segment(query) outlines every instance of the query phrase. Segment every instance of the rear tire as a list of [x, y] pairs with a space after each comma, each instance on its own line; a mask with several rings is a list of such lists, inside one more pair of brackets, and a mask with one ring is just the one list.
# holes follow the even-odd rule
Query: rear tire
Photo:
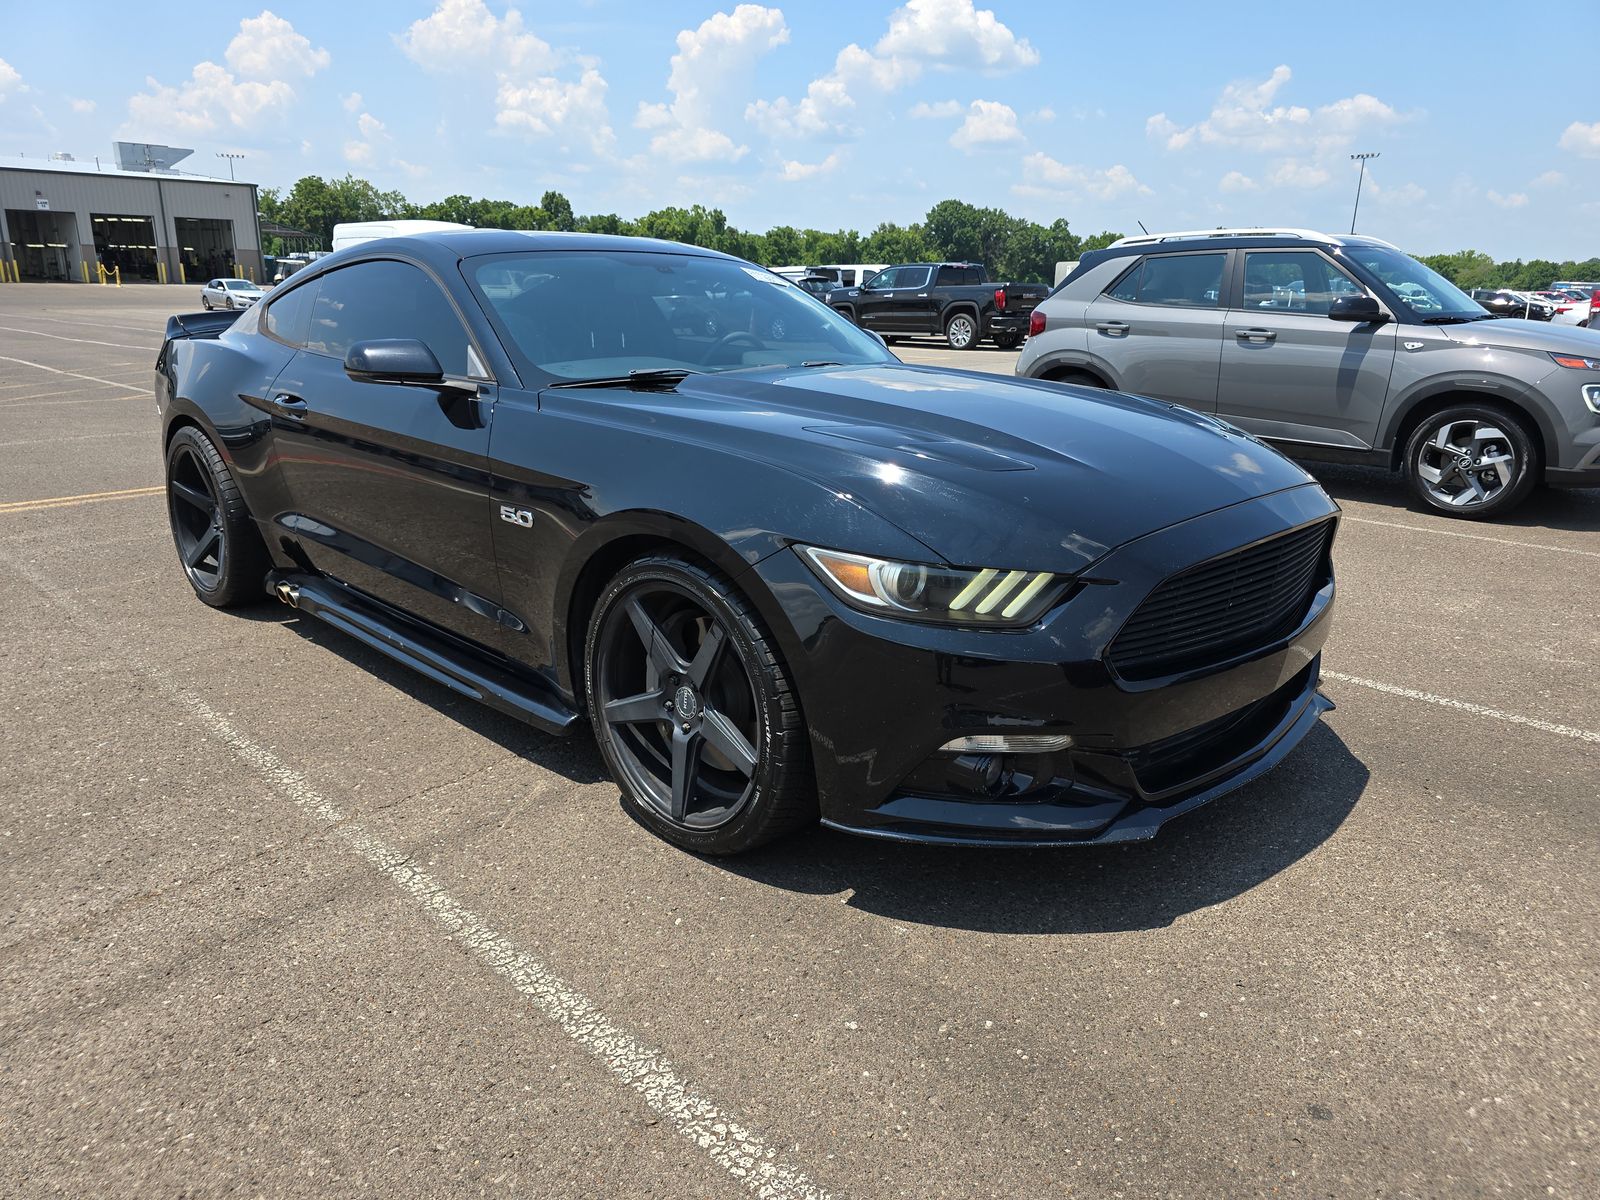
[[264, 599], [263, 583], [269, 564], [268, 553], [229, 468], [209, 438], [195, 426], [181, 427], [168, 444], [166, 469], [169, 521], [180, 561], [196, 596], [211, 607], [226, 608]]
[[595, 606], [585, 644], [587, 705], [598, 744], [628, 812], [661, 838], [697, 854], [728, 855], [748, 851], [818, 819], [808, 737], [793, 686], [780, 654], [753, 608], [722, 575], [672, 555], [656, 555], [633, 562], [611, 581]]
[[202, 295], [202, 301], [203, 307], [205, 311], [212, 311], [212, 305], [209, 297]]
[[1405, 455], [1406, 478], [1414, 495], [1431, 510], [1461, 519], [1488, 519], [1501, 515], [1520, 505], [1540, 479], [1539, 447], [1517, 416], [1496, 404], [1468, 403], [1449, 407], [1422, 420], [1408, 440]]
[[953, 350], [966, 351], [975, 349], [981, 337], [977, 319], [967, 312], [958, 312], [949, 318], [945, 326], [945, 335], [948, 346]]
[[1016, 349], [1023, 342], [1023, 334], [996, 334], [993, 340], [999, 349], [1007, 351]]

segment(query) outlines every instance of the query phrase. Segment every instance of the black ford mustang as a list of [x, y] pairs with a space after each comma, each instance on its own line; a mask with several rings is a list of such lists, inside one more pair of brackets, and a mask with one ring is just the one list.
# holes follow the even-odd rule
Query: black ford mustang
[[896, 839], [1022, 844], [1130, 841], [1274, 766], [1330, 707], [1316, 690], [1334, 590], [1329, 552], [1338, 510], [1309, 475], [1249, 437], [1191, 411], [1131, 396], [902, 364], [873, 337], [768, 271], [704, 250], [633, 238], [481, 231], [381, 240], [320, 260], [242, 314], [172, 318], [156, 375], [173, 537], [196, 594], [219, 608], [271, 593], [448, 687], [560, 734], [587, 717], [627, 805], [650, 829], [695, 852], [736, 853], [809, 821]]

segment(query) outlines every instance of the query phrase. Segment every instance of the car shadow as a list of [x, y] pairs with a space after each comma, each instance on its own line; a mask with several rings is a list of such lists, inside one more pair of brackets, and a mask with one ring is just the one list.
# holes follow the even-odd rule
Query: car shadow
[[1319, 724], [1296, 751], [1271, 775], [1176, 820], [1144, 844], [1040, 850], [978, 849], [912, 845], [865, 839], [819, 828], [739, 858], [708, 860], [728, 872], [771, 887], [807, 894], [850, 893], [849, 906], [897, 922], [1002, 934], [1086, 934], [1163, 928], [1189, 913], [1226, 902], [1271, 879], [1316, 849], [1339, 828], [1366, 788], [1370, 773], [1328, 726]]
[[283, 626], [322, 650], [331, 652], [382, 682], [427, 705], [476, 734], [578, 785], [588, 785], [610, 779], [587, 728], [565, 738], [548, 734], [433, 681], [309, 615], [291, 610], [271, 600], [230, 611], [237, 618]]
[[1485, 521], [1459, 520], [1439, 515], [1412, 496], [1403, 475], [1382, 468], [1303, 461], [1299, 464], [1309, 471], [1335, 500], [1368, 503], [1421, 517], [1432, 517], [1447, 522], [1449, 527], [1465, 532], [1476, 528], [1491, 535], [1494, 528], [1548, 529], [1581, 532], [1600, 530], [1600, 491], [1551, 487], [1538, 487], [1511, 513]]

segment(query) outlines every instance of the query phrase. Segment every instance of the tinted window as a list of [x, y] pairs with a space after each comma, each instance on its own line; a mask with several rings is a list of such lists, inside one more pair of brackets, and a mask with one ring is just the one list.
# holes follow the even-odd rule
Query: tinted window
[[865, 286], [873, 290], [887, 290], [898, 286], [896, 282], [901, 273], [900, 269], [892, 268], [876, 274]]
[[314, 280], [308, 284], [292, 288], [272, 298], [266, 309], [265, 317], [266, 331], [274, 337], [293, 346], [303, 346], [306, 342], [311, 312], [320, 281]]
[[[466, 267], [502, 338], [519, 363], [544, 374], [571, 379], [613, 378], [648, 369], [729, 370], [753, 366], [795, 366], [809, 362], [856, 364], [894, 361], [880, 343], [798, 287], [765, 270], [735, 260], [683, 253], [599, 250], [527, 252], [469, 259]], [[530, 285], [515, 295], [489, 292], [482, 280], [517, 271]]]
[[1354, 281], [1318, 254], [1308, 251], [1289, 252], [1246, 252], [1243, 308], [1298, 312], [1315, 315], [1327, 315], [1334, 299], [1344, 295], [1360, 294], [1361, 290]]
[[939, 286], [951, 286], [974, 285], [980, 282], [977, 269], [973, 267], [949, 266], [940, 266], [937, 281]]
[[419, 340], [430, 348], [447, 374], [466, 375], [468, 338], [462, 323], [437, 285], [421, 270], [409, 264], [391, 261], [358, 263], [322, 276], [305, 343], [307, 349], [342, 360], [351, 345], [367, 340], [404, 338]]
[[926, 267], [903, 267], [898, 270], [895, 284], [895, 288], [926, 288], [932, 273], [932, 268]]
[[1222, 253], [1167, 255], [1150, 256], [1116, 283], [1108, 293], [1112, 298], [1147, 304], [1199, 307], [1216, 307], [1220, 301], [1222, 273], [1226, 255]]

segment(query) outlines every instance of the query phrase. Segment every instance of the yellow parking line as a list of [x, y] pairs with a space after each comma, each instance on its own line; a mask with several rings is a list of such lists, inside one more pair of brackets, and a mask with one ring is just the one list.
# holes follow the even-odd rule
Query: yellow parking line
[[154, 486], [72, 496], [0, 503], [0, 515], [30, 512], [53, 508], [69, 507], [109, 500], [149, 496], [164, 492], [164, 487]]

